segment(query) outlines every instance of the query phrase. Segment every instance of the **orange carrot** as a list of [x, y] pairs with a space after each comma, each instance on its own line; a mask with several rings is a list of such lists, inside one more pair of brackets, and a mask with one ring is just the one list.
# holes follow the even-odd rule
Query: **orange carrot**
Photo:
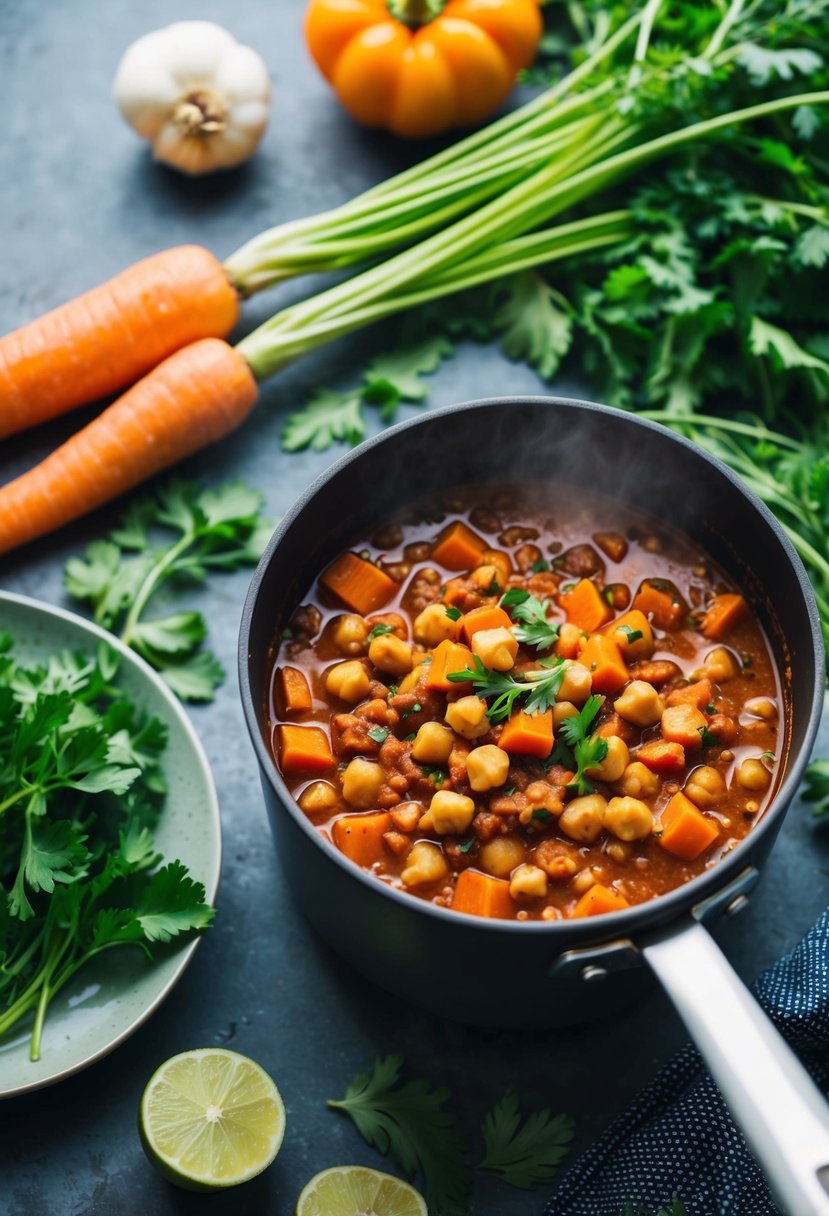
[[328, 737], [323, 729], [317, 726], [300, 726], [283, 724], [276, 727], [276, 737], [280, 766], [284, 775], [289, 776], [328, 771], [333, 767], [336, 761], [331, 749]]
[[601, 884], [595, 884], [579, 899], [570, 915], [574, 918], [588, 917], [626, 908], [630, 906], [627, 900], [619, 893]]
[[553, 727], [552, 710], [532, 715], [519, 710], [513, 713], [508, 720], [498, 741], [498, 747], [511, 754], [532, 755], [542, 759], [549, 755], [553, 745]]
[[438, 541], [432, 552], [432, 560], [451, 570], [468, 570], [480, 564], [481, 554], [486, 548], [485, 541], [460, 520], [446, 527], [439, 535]]
[[713, 696], [713, 688], [710, 679], [704, 678], [693, 683], [674, 689], [667, 697], [665, 702], [668, 707], [684, 704], [689, 704], [700, 710], [711, 704]]
[[590, 579], [582, 578], [573, 588], [560, 594], [559, 603], [566, 613], [568, 621], [573, 623], [587, 633], [592, 633], [610, 620], [614, 613], [596, 585]]
[[605, 631], [618, 646], [626, 663], [650, 657], [654, 648], [653, 629], [645, 616], [639, 609], [632, 609], [618, 618], [606, 627]]
[[701, 710], [688, 702], [666, 707], [661, 717], [661, 732], [664, 739], [681, 744], [686, 751], [700, 749], [703, 743], [702, 734], [708, 724], [708, 720]]
[[349, 607], [364, 616], [385, 604], [397, 591], [397, 584], [374, 564], [350, 552], [346, 552], [334, 561], [320, 577], [320, 582]]
[[643, 581], [633, 600], [632, 608], [645, 614], [658, 629], [670, 630], [676, 627], [687, 614], [687, 607], [674, 584], [668, 580], [656, 578], [650, 578]]
[[629, 673], [619, 647], [613, 639], [600, 634], [592, 634], [579, 654], [579, 661], [590, 671], [592, 679], [592, 691], [599, 693], [612, 695], [619, 691], [629, 678]]
[[664, 775], [678, 775], [685, 769], [685, 752], [683, 746], [677, 742], [656, 739], [641, 745], [635, 753], [634, 759], [641, 762], [652, 771]]
[[309, 711], [312, 707], [312, 699], [310, 687], [307, 678], [303, 672], [297, 668], [290, 666], [285, 666], [278, 669], [275, 682], [275, 694], [277, 710], [283, 716], [294, 713], [301, 713]]
[[387, 812], [372, 812], [367, 814], [342, 816], [333, 823], [332, 833], [334, 842], [340, 851], [360, 866], [370, 867], [384, 856], [383, 835], [391, 828], [391, 815]]
[[673, 796], [663, 810], [661, 817], [659, 843], [667, 851], [685, 860], [693, 860], [708, 848], [719, 835], [719, 826], [712, 820], [705, 817], [688, 797], [680, 791]]
[[470, 687], [466, 681], [459, 682], [449, 681], [448, 674], [474, 668], [472, 651], [462, 644], [445, 639], [432, 651], [432, 660], [426, 680], [426, 688], [444, 691], [456, 690], [466, 693]]
[[179, 349], [204, 337], [226, 337], [237, 321], [239, 298], [225, 270], [209, 251], [199, 246], [178, 246], [143, 260], [106, 282], [0, 339], [0, 438], [18, 432], [126, 387]]
[[472, 610], [463, 616], [460, 623], [461, 633], [466, 643], [470, 644], [475, 633], [479, 631], [501, 628], [510, 628], [514, 622], [502, 608], [495, 606], [483, 606]]
[[701, 631], [706, 638], [719, 639], [726, 635], [742, 618], [747, 610], [747, 604], [744, 598], [738, 594], [729, 593], [716, 595], [702, 620]]
[[224, 341], [208, 337], [173, 354], [37, 466], [0, 488], [0, 553], [4, 553], [80, 517], [233, 430], [245, 419], [257, 399], [257, 384], [246, 361]]
[[494, 878], [472, 869], [465, 869], [458, 877], [451, 905], [454, 910], [485, 917], [510, 919], [514, 916], [515, 906], [509, 894], [509, 884], [505, 880]]

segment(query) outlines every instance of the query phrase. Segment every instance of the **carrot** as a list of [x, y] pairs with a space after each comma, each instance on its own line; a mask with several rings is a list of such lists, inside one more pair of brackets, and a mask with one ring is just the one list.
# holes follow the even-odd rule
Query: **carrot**
[[498, 628], [510, 628], [514, 622], [502, 608], [495, 606], [483, 606], [472, 610], [463, 616], [460, 623], [462, 635], [466, 643], [471, 645], [472, 638], [476, 632]]
[[670, 707], [685, 704], [689, 704], [700, 710], [711, 704], [713, 696], [713, 688], [710, 679], [705, 678], [673, 690], [667, 697], [665, 703]]
[[454, 910], [485, 917], [509, 919], [514, 916], [515, 906], [509, 894], [509, 885], [506, 881], [488, 876], [476, 870], [466, 869], [461, 872], [457, 881], [451, 905]]
[[289, 776], [328, 771], [334, 766], [335, 760], [328, 738], [322, 728], [314, 726], [281, 725], [276, 727], [276, 738], [280, 765], [283, 775]]
[[683, 746], [677, 742], [657, 739], [641, 745], [635, 753], [634, 759], [641, 762], [651, 771], [664, 775], [678, 775], [685, 769], [685, 752]]
[[619, 691], [628, 680], [629, 673], [619, 647], [613, 639], [600, 634], [592, 634], [579, 654], [579, 660], [591, 673], [593, 692], [612, 695]]
[[332, 830], [334, 843], [343, 854], [360, 866], [369, 867], [384, 857], [384, 845], [382, 837], [391, 827], [391, 815], [387, 812], [372, 812], [367, 814], [343, 816], [335, 821]]
[[747, 604], [744, 598], [738, 594], [729, 593], [716, 595], [702, 620], [701, 631], [706, 638], [719, 639], [723, 637], [740, 621], [747, 611]]
[[312, 698], [308, 681], [304, 673], [296, 667], [286, 666], [277, 669], [275, 685], [275, 696], [277, 709], [281, 716], [309, 711], [312, 706]]
[[330, 565], [320, 577], [320, 582], [350, 608], [364, 616], [386, 603], [397, 591], [397, 584], [374, 564], [350, 552], [346, 552]]
[[653, 629], [645, 616], [639, 609], [632, 609], [618, 618], [606, 627], [605, 631], [618, 646], [624, 659], [628, 663], [647, 658], [653, 653], [654, 645]]
[[595, 584], [590, 579], [582, 578], [571, 590], [562, 592], [559, 598], [560, 606], [564, 609], [568, 621], [573, 623], [585, 632], [592, 633], [610, 620], [613, 614], [611, 608]]
[[245, 419], [257, 399], [257, 384], [245, 360], [224, 341], [208, 337], [173, 354], [37, 466], [0, 488], [0, 553], [4, 553], [80, 517], [233, 430]]
[[498, 741], [498, 745], [502, 750], [511, 754], [531, 755], [542, 759], [548, 756], [553, 747], [553, 727], [552, 710], [537, 714], [528, 714], [519, 710], [511, 715]]
[[719, 829], [715, 822], [705, 817], [688, 797], [680, 791], [675, 794], [664, 808], [661, 817], [659, 843], [667, 851], [685, 860], [693, 860], [708, 848], [719, 835]]
[[226, 337], [237, 321], [240, 299], [223, 267], [209, 251], [199, 246], [178, 246], [142, 260], [106, 282], [0, 339], [0, 437], [8, 436], [126, 387], [179, 349], [204, 337]]
[[661, 717], [661, 732], [664, 739], [681, 744], [686, 751], [699, 749], [703, 744], [702, 733], [708, 725], [707, 717], [692, 704], [686, 703], [667, 707]]
[[426, 688], [444, 691], [449, 691], [453, 689], [463, 692], [470, 690], [466, 681], [456, 682], [448, 680], [448, 674], [473, 668], [473, 654], [467, 647], [450, 639], [444, 639], [432, 652], [432, 660], [426, 680]]
[[628, 902], [621, 894], [601, 884], [595, 884], [579, 899], [570, 915], [574, 918], [588, 917], [626, 908], [630, 906]]
[[460, 520], [450, 525], [439, 534], [437, 542], [432, 552], [432, 559], [449, 570], [468, 570], [480, 564], [481, 555], [487, 548], [485, 541]]
[[677, 626], [687, 613], [687, 608], [679, 592], [671, 581], [657, 578], [643, 580], [633, 600], [632, 608], [645, 614], [658, 629], [669, 630]]

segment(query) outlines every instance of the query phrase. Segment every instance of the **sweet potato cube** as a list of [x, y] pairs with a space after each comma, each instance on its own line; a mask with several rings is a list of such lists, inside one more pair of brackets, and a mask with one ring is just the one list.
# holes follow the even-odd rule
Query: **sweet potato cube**
[[618, 646], [625, 661], [629, 663], [648, 658], [652, 655], [654, 648], [653, 630], [645, 615], [638, 609], [631, 609], [605, 627], [604, 631]]
[[744, 598], [739, 594], [728, 593], [715, 596], [703, 618], [701, 628], [703, 635], [712, 639], [721, 639], [743, 618], [747, 611], [747, 604]]
[[432, 560], [450, 570], [469, 570], [478, 565], [482, 554], [487, 547], [485, 540], [475, 533], [463, 521], [457, 521], [442, 530], [432, 551]]
[[671, 630], [677, 627], [684, 619], [689, 609], [675, 585], [668, 580], [657, 578], [649, 578], [642, 582], [632, 603], [632, 609], [641, 611], [657, 629]]
[[398, 589], [397, 584], [373, 563], [350, 552], [341, 555], [320, 577], [320, 582], [350, 608], [364, 616], [385, 604], [394, 596]]
[[587, 641], [579, 657], [579, 661], [590, 672], [593, 692], [609, 695], [613, 695], [621, 689], [630, 677], [619, 647], [613, 639], [602, 634], [594, 634]]
[[712, 820], [701, 813], [685, 794], [680, 791], [675, 794], [664, 808], [661, 817], [659, 843], [666, 851], [684, 860], [694, 860], [714, 843], [720, 832], [718, 825]]
[[565, 612], [568, 620], [587, 633], [591, 633], [605, 625], [613, 616], [612, 610], [594, 582], [587, 578], [582, 578], [571, 590], [562, 592], [559, 598], [560, 605]]
[[498, 741], [498, 745], [502, 750], [511, 754], [530, 755], [543, 759], [549, 755], [553, 745], [553, 727], [552, 710], [537, 714], [528, 714], [520, 710], [513, 713], [508, 720]]
[[449, 674], [475, 668], [472, 653], [464, 644], [454, 642], [447, 638], [432, 650], [432, 659], [426, 679], [426, 688], [442, 691], [457, 690], [468, 691], [470, 685], [465, 681], [456, 682], [448, 679]]
[[389, 812], [370, 812], [365, 814], [349, 815], [338, 818], [333, 825], [332, 832], [334, 843], [341, 852], [357, 864], [364, 867], [370, 867], [384, 857], [383, 834], [391, 829], [391, 817]]
[[663, 775], [677, 775], [683, 772], [685, 768], [685, 751], [681, 744], [672, 741], [662, 740], [655, 740], [641, 745], [632, 758], [642, 763], [653, 772]]
[[323, 729], [317, 726], [297, 726], [284, 724], [276, 727], [277, 750], [279, 762], [283, 775], [289, 776], [328, 771], [335, 765], [335, 758], [331, 749], [328, 737]]
[[276, 707], [280, 716], [285, 716], [306, 712], [312, 708], [312, 699], [310, 687], [307, 678], [303, 672], [297, 668], [290, 666], [285, 666], [277, 669], [274, 692]]
[[666, 697], [666, 706], [691, 705], [700, 710], [711, 704], [713, 695], [713, 688], [709, 679], [706, 678], [675, 689]]
[[686, 703], [667, 707], [661, 715], [661, 732], [664, 739], [680, 744], [686, 751], [699, 749], [702, 745], [702, 733], [707, 725], [707, 717], [695, 706]]
[[601, 884], [595, 884], [581, 896], [572, 912], [571, 917], [576, 918], [592, 916], [623, 909], [630, 906], [628, 902], [621, 894]]
[[500, 628], [510, 628], [514, 622], [502, 608], [495, 606], [482, 606], [465, 614], [460, 622], [462, 635], [466, 644], [471, 645], [472, 638], [476, 632]]
[[510, 919], [515, 915], [515, 905], [509, 893], [509, 885], [507, 881], [489, 876], [472, 869], [465, 869], [458, 877], [451, 905], [454, 910], [490, 918]]

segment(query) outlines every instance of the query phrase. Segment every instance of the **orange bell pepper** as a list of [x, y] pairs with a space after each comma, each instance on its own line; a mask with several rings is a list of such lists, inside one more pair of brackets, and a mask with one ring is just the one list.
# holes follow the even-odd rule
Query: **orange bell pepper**
[[542, 21], [537, 0], [310, 0], [305, 17], [305, 38], [312, 57], [350, 115], [367, 126], [384, 128], [403, 137], [421, 138], [481, 122], [501, 104], [514, 85], [518, 71], [532, 63], [542, 32]]

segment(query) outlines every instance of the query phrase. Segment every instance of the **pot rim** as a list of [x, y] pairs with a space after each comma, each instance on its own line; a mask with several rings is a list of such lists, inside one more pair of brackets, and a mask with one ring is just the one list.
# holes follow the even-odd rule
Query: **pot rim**
[[[744, 867], [744, 852], [776, 828], [777, 820], [784, 816], [798, 788], [819, 728], [824, 692], [824, 647], [815, 597], [801, 559], [778, 519], [727, 465], [686, 438], [649, 419], [584, 399], [538, 394], [477, 398], [433, 409], [380, 431], [338, 458], [308, 485], [277, 525], [251, 579], [241, 616], [238, 652], [239, 687], [246, 724], [261, 771], [296, 824], [332, 862], [378, 897], [392, 900], [402, 911], [434, 918], [448, 925], [476, 926], [481, 932], [548, 935], [567, 934], [568, 945], [629, 937], [636, 932], [675, 919], [729, 884]], [[448, 415], [541, 404], [564, 410], [612, 416], [615, 422], [650, 431], [708, 465], [737, 488], [772, 533], [785, 554], [804, 602], [810, 627], [815, 678], [803, 744], [797, 753], [789, 755], [783, 779], [763, 816], [727, 857], [673, 890], [627, 909], [588, 918], [545, 921], [517, 921], [483, 918], [427, 902], [382, 882], [350, 861], [324, 839], [299, 808], [285, 784], [259, 726], [258, 713], [251, 694], [250, 665], [266, 658], [250, 652], [250, 634], [262, 584], [284, 536], [295, 524], [319, 491], [350, 465], [364, 459], [406, 433], [438, 422]]]

